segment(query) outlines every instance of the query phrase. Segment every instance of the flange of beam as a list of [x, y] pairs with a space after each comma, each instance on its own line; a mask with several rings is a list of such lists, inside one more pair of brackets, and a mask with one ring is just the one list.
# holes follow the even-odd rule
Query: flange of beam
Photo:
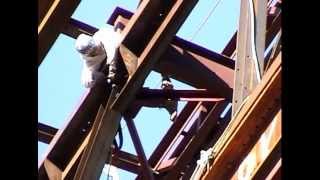
[[[61, 129], [59, 130], [50, 143], [47, 149], [47, 151], [44, 157], [49, 159], [55, 163], [60, 169], [64, 169], [74, 154], [89, 132], [92, 126], [93, 122], [95, 116], [98, 111], [99, 105], [105, 101], [107, 97], [108, 92], [108, 88], [101, 86], [97, 86], [84, 93], [78, 104], [79, 104], [74, 113], [70, 115]], [[44, 171], [43, 164], [44, 159], [38, 163], [39, 178], [46, 176]]]
[[261, 135], [265, 130], [272, 120], [276, 113], [280, 109], [281, 103], [281, 58], [279, 55], [264, 76], [261, 82], [252, 93], [247, 101], [233, 119], [230, 124], [230, 128], [221, 136], [218, 142], [214, 147], [214, 160], [208, 172], [204, 175], [203, 180], [216, 179], [218, 180], [223, 179], [229, 179], [234, 173], [237, 168]]
[[281, 129], [281, 109], [274, 118], [268, 127], [263, 133], [248, 155], [241, 163], [235, 174], [233, 176], [231, 180], [244, 179], [251, 179], [256, 180], [265, 179], [268, 174], [271, 170], [274, 165], [276, 164], [277, 160], [281, 158]]
[[100, 178], [106, 159], [112, 155], [111, 147], [112, 143], [117, 133], [121, 118], [121, 114], [117, 111], [112, 110], [110, 107], [111, 104], [114, 100], [118, 92], [118, 86], [114, 86], [112, 89], [102, 115], [101, 117], [97, 117], [94, 123], [91, 131], [91, 135], [88, 142], [86, 149], [84, 151], [73, 179], [85, 180], [90, 179], [96, 180]]
[[51, 5], [46, 14], [38, 25], [38, 44], [39, 42], [38, 49], [38, 65], [39, 67], [41, 63], [51, 47], [59, 35], [62, 28], [67, 22], [79, 4], [81, 0], [54, 0], [54, 1]]
[[49, 144], [50, 142], [51, 141], [58, 130], [58, 129], [52, 127], [45, 124], [39, 123], [38, 124], [38, 140], [44, 143]]

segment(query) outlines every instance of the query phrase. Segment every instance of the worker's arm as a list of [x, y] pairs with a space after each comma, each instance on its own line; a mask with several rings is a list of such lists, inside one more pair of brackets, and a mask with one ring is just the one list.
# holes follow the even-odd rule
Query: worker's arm
[[104, 74], [103, 73], [98, 71], [96, 68], [88, 67], [88, 65], [84, 60], [83, 62], [83, 66], [81, 74], [81, 81], [82, 85], [83, 85], [87, 88], [91, 88], [95, 85], [97, 81], [102, 80], [104, 78]]

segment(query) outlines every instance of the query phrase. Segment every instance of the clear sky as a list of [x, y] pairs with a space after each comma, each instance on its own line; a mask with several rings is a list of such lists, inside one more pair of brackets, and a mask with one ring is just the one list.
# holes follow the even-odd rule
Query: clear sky
[[[38, 69], [38, 121], [60, 129], [66, 121], [76, 109], [80, 99], [86, 90], [80, 83], [81, 62], [77, 53], [74, 48], [75, 40], [61, 33], [53, 46]], [[200, 0], [194, 9], [176, 35], [189, 41], [193, 37], [192, 42], [211, 50], [220, 53], [237, 29], [240, 6], [240, 0]], [[164, 134], [171, 124], [169, 119], [169, 115], [166, 110], [157, 108], [143, 108], [135, 119], [135, 123], [146, 154], [147, 158], [151, 155], [153, 150], [158, 144]], [[117, 5], [130, 11], [134, 12], [139, 0], [82, 0], [72, 17], [85, 23], [98, 28], [104, 25]], [[136, 154], [125, 123], [121, 122], [124, 132], [124, 145], [122, 150]], [[145, 82], [144, 86], [152, 88], [160, 88], [160, 76], [157, 72], [152, 72]], [[119, 175], [121, 180], [130, 180], [135, 178], [134, 174], [119, 169]], [[48, 145], [38, 142], [38, 157], [39, 161], [43, 158], [43, 154], [46, 152]], [[191, 89], [193, 88], [177, 81], [173, 81], [174, 85], [176, 89]], [[200, 26], [204, 21], [215, 6], [216, 8], [198, 33], [194, 36]], [[179, 101], [179, 113], [185, 103]], [[101, 177], [101, 179], [106, 179], [106, 177]]]

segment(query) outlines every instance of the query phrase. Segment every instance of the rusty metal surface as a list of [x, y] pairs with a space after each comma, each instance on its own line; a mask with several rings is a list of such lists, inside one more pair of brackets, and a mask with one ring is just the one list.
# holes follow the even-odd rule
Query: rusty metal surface
[[72, 18], [70, 18], [66, 25], [62, 28], [61, 33], [62, 33], [75, 39], [82, 33], [90, 35], [93, 35], [96, 31], [97, 33], [98, 29], [94, 27], [77, 20]]
[[[221, 96], [231, 98], [233, 90], [232, 91], [233, 83], [233, 69], [230, 68], [216, 62], [215, 58], [209, 59], [205, 57], [200, 54], [196, 54], [190, 51], [186, 50], [176, 46], [170, 46], [165, 53], [161, 56], [160, 60], [154, 68], [156, 71], [168, 74], [172, 77], [178, 80], [197, 88], [206, 89], [215, 92]], [[194, 74], [189, 72], [194, 72], [198, 75], [194, 77]]]
[[127, 124], [128, 129], [133, 142], [133, 144], [137, 153], [139, 161], [140, 161], [141, 165], [141, 169], [140, 169], [146, 179], [150, 180], [154, 180], [154, 176], [151, 170], [151, 168], [148, 162], [145, 154], [143, 148], [142, 144], [139, 137], [138, 132], [136, 128], [132, 119], [126, 118], [125, 120]]
[[279, 159], [277, 163], [270, 173], [269, 174], [266, 179], [269, 180], [280, 180], [282, 179], [281, 172], [282, 163], [282, 159]]
[[[175, 36], [174, 36], [169, 47], [168, 46], [158, 62], [154, 66], [153, 70], [170, 75], [173, 78], [197, 88], [203, 88], [215, 91], [222, 96], [231, 98], [233, 85], [233, 71], [235, 64], [235, 62], [227, 57], [204, 48]], [[71, 20], [68, 26], [64, 33], [74, 38], [80, 33], [85, 32], [88, 34], [92, 34], [95, 28], [80, 22], [71, 24]], [[190, 71], [194, 72], [198, 72], [196, 77], [189, 73]], [[139, 45], [139, 50], [143, 47]]]
[[54, 1], [55, 0], [48, 0], [46, 1], [38, 0], [38, 24], [40, 24], [40, 23], [43, 19], [46, 14]]
[[163, 154], [175, 137], [185, 122], [191, 114], [198, 103], [199, 102], [189, 102], [179, 114], [177, 118], [171, 126], [167, 131], [158, 145], [151, 155], [149, 159], [149, 161], [150, 165], [154, 167]]
[[44, 143], [49, 144], [50, 142], [51, 141], [58, 130], [58, 129], [55, 128], [42, 123], [39, 123], [38, 121], [38, 141], [40, 141]]
[[[80, 101], [78, 106], [75, 111], [66, 121], [62, 128], [58, 130], [57, 134], [53, 138], [48, 147], [45, 157], [49, 159], [59, 167], [59, 168], [64, 169], [67, 165], [71, 158], [85, 138], [89, 132], [95, 116], [98, 110], [99, 104], [103, 103], [107, 97], [108, 92], [106, 87], [96, 87], [85, 93]], [[39, 178], [46, 177], [43, 166], [43, 160], [38, 164]]]
[[279, 140], [275, 147], [272, 150], [268, 156], [263, 162], [261, 165], [254, 174], [252, 178], [254, 180], [266, 179], [268, 172], [270, 173], [273, 167], [275, 167], [278, 160], [281, 159], [281, 140]]
[[[173, 6], [167, 16], [163, 21], [158, 30], [154, 34], [152, 38], [143, 52], [139, 58], [139, 67], [133, 75], [128, 81], [122, 89], [120, 94], [117, 99], [113, 104], [112, 108], [122, 112], [127, 108], [128, 104], [134, 100], [134, 97], [138, 90], [143, 84], [144, 80], [151, 71], [154, 65], [165, 49], [169, 44], [173, 36], [177, 31], [180, 27], [197, 2], [196, 0], [186, 1], [178, 0]], [[134, 21], [135, 14], [124, 30], [124, 33], [129, 26], [130, 28], [130, 22]], [[130, 45], [126, 47], [130, 49]], [[144, 4], [144, 1], [141, 3]]]
[[209, 170], [202, 179], [229, 179], [234, 173], [240, 164], [242, 159], [247, 155], [258, 139], [270, 123], [275, 115], [279, 110], [281, 106], [281, 57], [278, 57], [273, 63], [260, 83], [253, 92], [241, 111], [235, 116], [228, 131], [220, 138], [218, 144], [214, 146], [215, 156], [214, 161]]
[[[239, 23], [237, 42], [237, 56], [236, 60], [234, 88], [233, 94], [232, 107], [232, 114], [234, 115], [238, 110], [244, 100], [253, 90], [259, 82], [262, 76], [263, 69], [260, 65], [264, 58], [264, 37], [265, 32], [261, 32], [263, 29], [257, 29], [257, 22], [266, 18], [266, 16], [259, 16], [259, 19], [257, 19], [257, 12], [260, 14], [257, 9], [261, 10], [259, 3], [254, 3], [255, 7], [253, 12], [255, 15], [253, 20], [254, 22], [251, 21], [252, 14], [250, 12], [250, 3], [246, 0], [241, 0]], [[259, 38], [256, 38], [257, 32], [259, 30]], [[263, 37], [260, 38], [261, 34], [263, 34]], [[254, 35], [252, 38], [253, 31], [254, 30]], [[251, 43], [254, 42], [255, 46]], [[253, 30], [252, 27], [255, 27]]]
[[249, 153], [241, 163], [235, 174], [233, 175], [232, 180], [243, 179], [252, 179], [256, 180], [265, 179], [268, 174], [281, 156], [281, 149], [280, 145], [281, 137], [281, 116], [282, 114], [280, 109], [279, 111], [267, 128], [260, 137], [256, 144], [254, 146]]
[[180, 173], [195, 155], [199, 150], [201, 146], [205, 141], [210, 132], [216, 124], [218, 120], [220, 117], [220, 115], [223, 111], [228, 103], [225, 101], [220, 101], [215, 104], [215, 105], [208, 114], [204, 120], [200, 125], [198, 128], [199, 128], [195, 134], [191, 139], [192, 140], [188, 142], [183, 150], [179, 155], [176, 160], [174, 166], [171, 171], [169, 171], [167, 175], [163, 178], [166, 179], [179, 179], [180, 175]]
[[67, 22], [77, 7], [80, 2], [80, 0], [54, 0], [50, 7], [43, 18], [41, 22], [39, 22], [38, 27], [38, 65], [39, 67], [41, 63], [51, 47], [57, 38], [60, 33], [62, 28]]
[[[137, 156], [124, 151], [116, 151], [116, 153], [113, 149], [113, 152], [112, 157], [113, 155], [112, 165], [113, 165], [120, 168], [130, 172], [138, 174], [136, 173], [140, 172], [138, 170], [140, 167], [139, 162]], [[55, 135], [58, 130], [58, 129], [52, 127], [41, 123], [38, 123], [38, 134], [44, 134], [48, 136], [48, 138], [46, 139], [42, 138], [39, 136], [38, 135], [38, 140], [44, 143], [49, 144], [52, 139]], [[78, 164], [78, 162], [74, 163], [77, 164]]]
[[108, 99], [104, 108], [100, 104], [99, 110], [100, 114], [98, 113], [95, 118], [95, 122], [94, 123], [91, 131], [91, 135], [89, 138], [88, 143], [84, 151], [73, 179], [81, 180], [94, 179], [98, 179], [102, 172], [106, 159], [110, 158], [112, 153], [111, 146], [113, 141], [117, 133], [121, 118], [121, 114], [117, 111], [111, 110], [110, 106], [115, 99], [120, 87], [116, 86], [113, 86]]

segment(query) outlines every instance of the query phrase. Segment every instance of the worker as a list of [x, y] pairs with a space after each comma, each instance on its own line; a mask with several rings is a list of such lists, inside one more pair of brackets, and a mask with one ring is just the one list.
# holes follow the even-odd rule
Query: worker
[[[97, 83], [102, 82], [106, 82], [110, 84], [116, 84], [122, 81], [127, 77], [128, 73], [123, 67], [125, 67], [124, 62], [120, 60], [118, 53], [119, 48], [121, 43], [121, 36], [120, 29], [114, 28], [116, 29], [104, 27], [99, 30], [92, 36], [84, 34], [80, 34], [76, 40], [75, 47], [80, 54], [83, 64], [81, 76], [81, 82], [86, 88], [90, 88], [94, 87]], [[166, 108], [170, 114], [171, 118], [169, 119], [174, 120], [177, 114], [177, 101], [169, 100], [160, 106]], [[161, 89], [173, 89], [173, 85], [168, 75], [162, 74], [162, 82]]]
[[116, 71], [117, 69], [116, 64], [116, 51], [119, 46], [121, 38], [121, 33], [117, 32], [110, 28], [104, 27], [98, 31], [92, 36], [84, 34], [79, 35], [76, 41], [76, 49], [80, 54], [82, 61], [83, 59], [83, 64], [81, 76], [81, 83], [87, 88], [92, 88], [97, 82], [102, 81], [105, 77], [105, 73], [103, 73], [104, 68], [106, 71], [108, 84], [115, 80]]

